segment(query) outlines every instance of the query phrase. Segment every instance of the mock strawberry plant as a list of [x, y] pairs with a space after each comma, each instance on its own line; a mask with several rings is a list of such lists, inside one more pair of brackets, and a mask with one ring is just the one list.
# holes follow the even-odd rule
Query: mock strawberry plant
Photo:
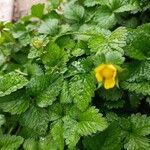
[[22, 18], [17, 23], [0, 23], [0, 149], [3, 150], [72, 150], [150, 150], [150, 47], [150, 4], [149, 0], [70, 0], [66, 1], [58, 0], [51, 0], [45, 12], [44, 4], [40, 4], [33, 6], [29, 15]]

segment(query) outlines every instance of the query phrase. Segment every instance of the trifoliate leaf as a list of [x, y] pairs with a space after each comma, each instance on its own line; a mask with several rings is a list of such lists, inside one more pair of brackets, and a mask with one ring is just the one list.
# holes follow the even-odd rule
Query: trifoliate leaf
[[3, 75], [5, 76], [0, 76], [0, 97], [7, 95], [8, 95], [13, 92], [18, 91], [16, 90], [20, 89], [25, 86], [28, 82], [28, 81], [24, 76], [17, 74], [19, 73], [12, 72], [10, 73]]

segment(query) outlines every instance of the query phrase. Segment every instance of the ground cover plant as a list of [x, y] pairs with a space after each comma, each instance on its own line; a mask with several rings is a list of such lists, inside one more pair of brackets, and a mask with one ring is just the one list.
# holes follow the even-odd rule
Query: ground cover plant
[[150, 150], [150, 50], [150, 4], [149, 0], [73, 0], [67, 1], [51, 0], [46, 12], [43, 4], [39, 4], [32, 7], [30, 15], [24, 17], [15, 23], [0, 23], [0, 150], [66, 150], [64, 149], [75, 150]]

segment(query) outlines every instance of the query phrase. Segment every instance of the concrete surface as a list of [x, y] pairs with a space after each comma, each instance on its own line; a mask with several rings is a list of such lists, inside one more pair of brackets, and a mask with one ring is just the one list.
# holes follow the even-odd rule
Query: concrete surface
[[11, 21], [13, 19], [15, 21], [19, 19], [19, 17], [26, 15], [30, 10], [30, 9], [32, 6], [33, 5], [39, 3], [45, 3], [49, 0], [0, 0], [0, 21]]
[[14, 0], [0, 0], [0, 21], [11, 21], [12, 17], [13, 9], [13, 4]]

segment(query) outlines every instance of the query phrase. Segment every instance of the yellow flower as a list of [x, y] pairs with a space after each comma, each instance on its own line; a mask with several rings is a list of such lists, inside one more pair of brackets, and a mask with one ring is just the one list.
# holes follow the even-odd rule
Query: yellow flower
[[110, 64], [102, 64], [98, 66], [95, 70], [95, 75], [98, 82], [104, 82], [104, 85], [105, 89], [109, 89], [114, 87], [116, 83], [115, 79], [117, 74], [117, 70], [114, 65]]
[[42, 48], [43, 44], [43, 41], [41, 40], [34, 40], [32, 43], [34, 47], [38, 49]]

